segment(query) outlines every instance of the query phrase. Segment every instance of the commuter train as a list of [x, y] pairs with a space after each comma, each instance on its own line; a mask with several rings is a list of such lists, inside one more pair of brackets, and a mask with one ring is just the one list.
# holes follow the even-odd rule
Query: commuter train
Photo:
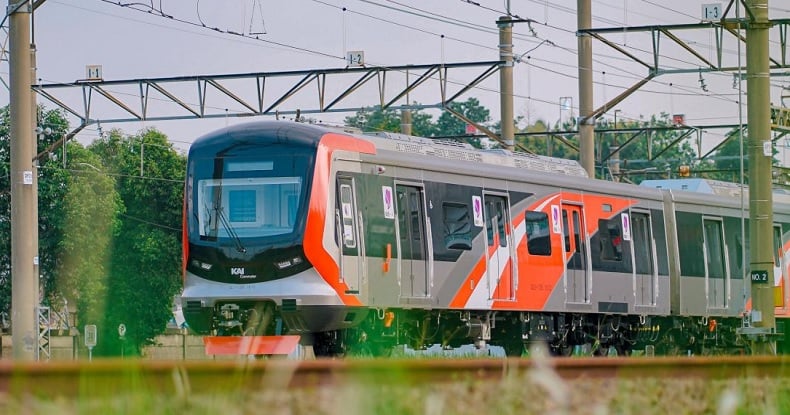
[[[192, 332], [210, 335], [299, 335], [312, 342], [316, 355], [341, 355], [345, 353], [385, 353], [397, 346], [419, 349], [438, 344], [447, 349], [466, 344], [502, 346], [509, 354], [519, 354], [532, 342], [544, 342], [558, 356], [580, 350], [595, 354], [628, 354], [647, 350], [665, 354], [740, 353], [749, 346], [737, 333], [748, 309], [748, 198], [739, 185], [695, 179], [654, 183], [652, 187], [590, 179], [576, 161], [499, 150], [479, 150], [460, 143], [388, 133], [364, 135], [336, 128], [281, 121], [264, 121], [233, 126], [202, 136], [191, 146], [188, 157], [184, 218], [184, 288], [182, 296], [183, 314]], [[788, 272], [790, 241], [790, 198], [778, 193], [774, 199], [775, 287], [779, 332], [788, 313]]]

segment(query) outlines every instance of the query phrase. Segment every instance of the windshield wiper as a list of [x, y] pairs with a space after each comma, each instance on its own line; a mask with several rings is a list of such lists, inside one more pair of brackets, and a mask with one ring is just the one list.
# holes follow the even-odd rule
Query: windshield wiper
[[215, 208], [215, 212], [220, 219], [220, 221], [224, 229], [228, 234], [234, 241], [237, 251], [241, 253], [246, 253], [246, 249], [242, 244], [241, 240], [228, 220], [224, 214], [224, 210], [221, 206], [217, 205]]

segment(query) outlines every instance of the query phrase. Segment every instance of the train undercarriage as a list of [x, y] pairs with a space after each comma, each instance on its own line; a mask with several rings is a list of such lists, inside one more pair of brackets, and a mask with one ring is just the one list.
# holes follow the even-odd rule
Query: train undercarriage
[[232, 303], [216, 305], [213, 315], [213, 335], [271, 335], [300, 334], [306, 344], [312, 344], [315, 356], [334, 356], [357, 355], [386, 356], [400, 346], [417, 351], [437, 346], [449, 351], [470, 344], [481, 350], [489, 346], [500, 346], [508, 356], [526, 355], [534, 344], [545, 344], [551, 354], [559, 356], [582, 355], [687, 355], [742, 354], [748, 351], [748, 343], [737, 336], [737, 328], [742, 325], [739, 318], [688, 317], [602, 314], [547, 313], [528, 312], [345, 308], [328, 313], [320, 313], [320, 324], [315, 323], [316, 313], [305, 319], [303, 309], [276, 306], [271, 302], [254, 303]]

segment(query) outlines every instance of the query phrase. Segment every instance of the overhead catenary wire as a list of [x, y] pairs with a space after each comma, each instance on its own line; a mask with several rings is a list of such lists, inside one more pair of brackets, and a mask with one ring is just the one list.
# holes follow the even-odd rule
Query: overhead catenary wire
[[[564, 76], [574, 80], [576, 77], [572, 75], [562, 74], [560, 72], [540, 65], [535, 65], [534, 62], [536, 62], [540, 59], [535, 56], [531, 62], [536, 68], [548, 72], [561, 74], [560, 76]], [[532, 101], [554, 104], [555, 100], [545, 99], [541, 100], [530, 96], [532, 94], [528, 94], [528, 96], [514, 95], [517, 98], [525, 99]], [[600, 82], [596, 82], [596, 84], [618, 88], [625, 88], [628, 86], [618, 85], [616, 83]], [[312, 53], [309, 49], [303, 48], [297, 50], [290, 48], [287, 46], [278, 46], [278, 47], [304, 53]], [[621, 68], [615, 65], [611, 66], [611, 71], [607, 71], [608, 74], [612, 74], [614, 78], [615, 71], [621, 69]], [[690, 86], [687, 93], [690, 96], [699, 94]], [[498, 91], [491, 89], [476, 88], [482, 91], [496, 93]], [[568, 51], [570, 53], [574, 53], [573, 48], [565, 48], [560, 46], [559, 49]], [[226, 34], [239, 35], [236, 32], [229, 30], [225, 30]], [[114, 4], [116, 5], [121, 3], [119, 2], [112, 2], [108, 0], [101, 0], [107, 3]], [[201, 27], [216, 31], [216, 28], [212, 28], [205, 25], [199, 25]], [[162, 13], [153, 13], [164, 17], [168, 17], [166, 13], [159, 11]], [[641, 79], [636, 74], [632, 74], [633, 79]], [[560, 64], [562, 63], [545, 60], [551, 64]], [[420, 30], [420, 29], [411, 25], [411, 30]], [[447, 36], [447, 40], [456, 40], [449, 36]], [[533, 38], [527, 37], [531, 41], [538, 41]], [[563, 30], [569, 34], [574, 32], [567, 30]], [[441, 36], [443, 34], [435, 33], [430, 34]], [[153, 9], [153, 6], [146, 5], [149, 9]], [[484, 45], [476, 44], [476, 46], [485, 47]], [[334, 58], [341, 59], [345, 58], [341, 56]], [[651, 92], [646, 90], [639, 90], [642, 92]], [[654, 91], [651, 93], [662, 93], [659, 91]], [[389, 2], [395, 4], [401, 4], [398, 2]], [[475, 44], [467, 41], [466, 44]], [[249, 38], [253, 40], [259, 40], [261, 39]], [[457, 38], [460, 42], [465, 40]], [[493, 33], [490, 29], [488, 33]], [[398, 22], [393, 22], [394, 24], [398, 24]], [[489, 49], [493, 49], [495, 48], [487, 47]], [[376, 18], [374, 16], [370, 18]], [[454, 24], [453, 22], [448, 24]], [[547, 27], [551, 27], [549, 24]], [[617, 76], [623, 76], [622, 74]], [[655, 80], [650, 82], [656, 82]]]

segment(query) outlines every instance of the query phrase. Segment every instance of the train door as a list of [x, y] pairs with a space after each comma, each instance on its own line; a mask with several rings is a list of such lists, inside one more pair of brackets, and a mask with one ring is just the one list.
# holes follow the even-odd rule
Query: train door
[[507, 196], [487, 194], [484, 197], [484, 216], [486, 221], [487, 243], [487, 270], [489, 298], [500, 300], [514, 299], [514, 288], [512, 250], [513, 245], [511, 223], [509, 215], [509, 205]]
[[724, 243], [723, 223], [720, 218], [703, 217], [704, 237], [705, 271], [707, 304], [708, 308], [725, 308], [727, 305], [727, 288], [729, 276], [728, 268], [727, 255]]
[[409, 185], [396, 184], [396, 207], [398, 227], [398, 250], [400, 269], [401, 297], [426, 297], [430, 295], [429, 286], [429, 259], [427, 245], [426, 221], [424, 192], [422, 187]]
[[581, 206], [562, 204], [563, 246], [566, 265], [566, 279], [567, 301], [573, 303], [590, 303], [590, 286], [587, 269], [588, 259], [585, 241], [586, 241], [586, 235]]
[[[636, 212], [632, 212], [630, 216], [630, 230], [632, 239], [633, 253], [633, 259], [635, 278], [635, 305], [640, 306], [656, 306], [657, 277], [656, 273], [653, 237], [651, 229], [651, 222], [649, 213]], [[624, 229], [625, 227], [625, 222], [628, 221], [628, 215], [623, 214]]]
[[354, 178], [346, 177], [338, 177], [338, 186], [336, 220], [338, 224], [338, 233], [341, 243], [340, 278], [347, 284], [349, 293], [358, 293], [360, 282], [362, 278], [364, 254], [362, 245], [359, 240], [361, 222], [361, 218], [358, 214], [355, 196]]

